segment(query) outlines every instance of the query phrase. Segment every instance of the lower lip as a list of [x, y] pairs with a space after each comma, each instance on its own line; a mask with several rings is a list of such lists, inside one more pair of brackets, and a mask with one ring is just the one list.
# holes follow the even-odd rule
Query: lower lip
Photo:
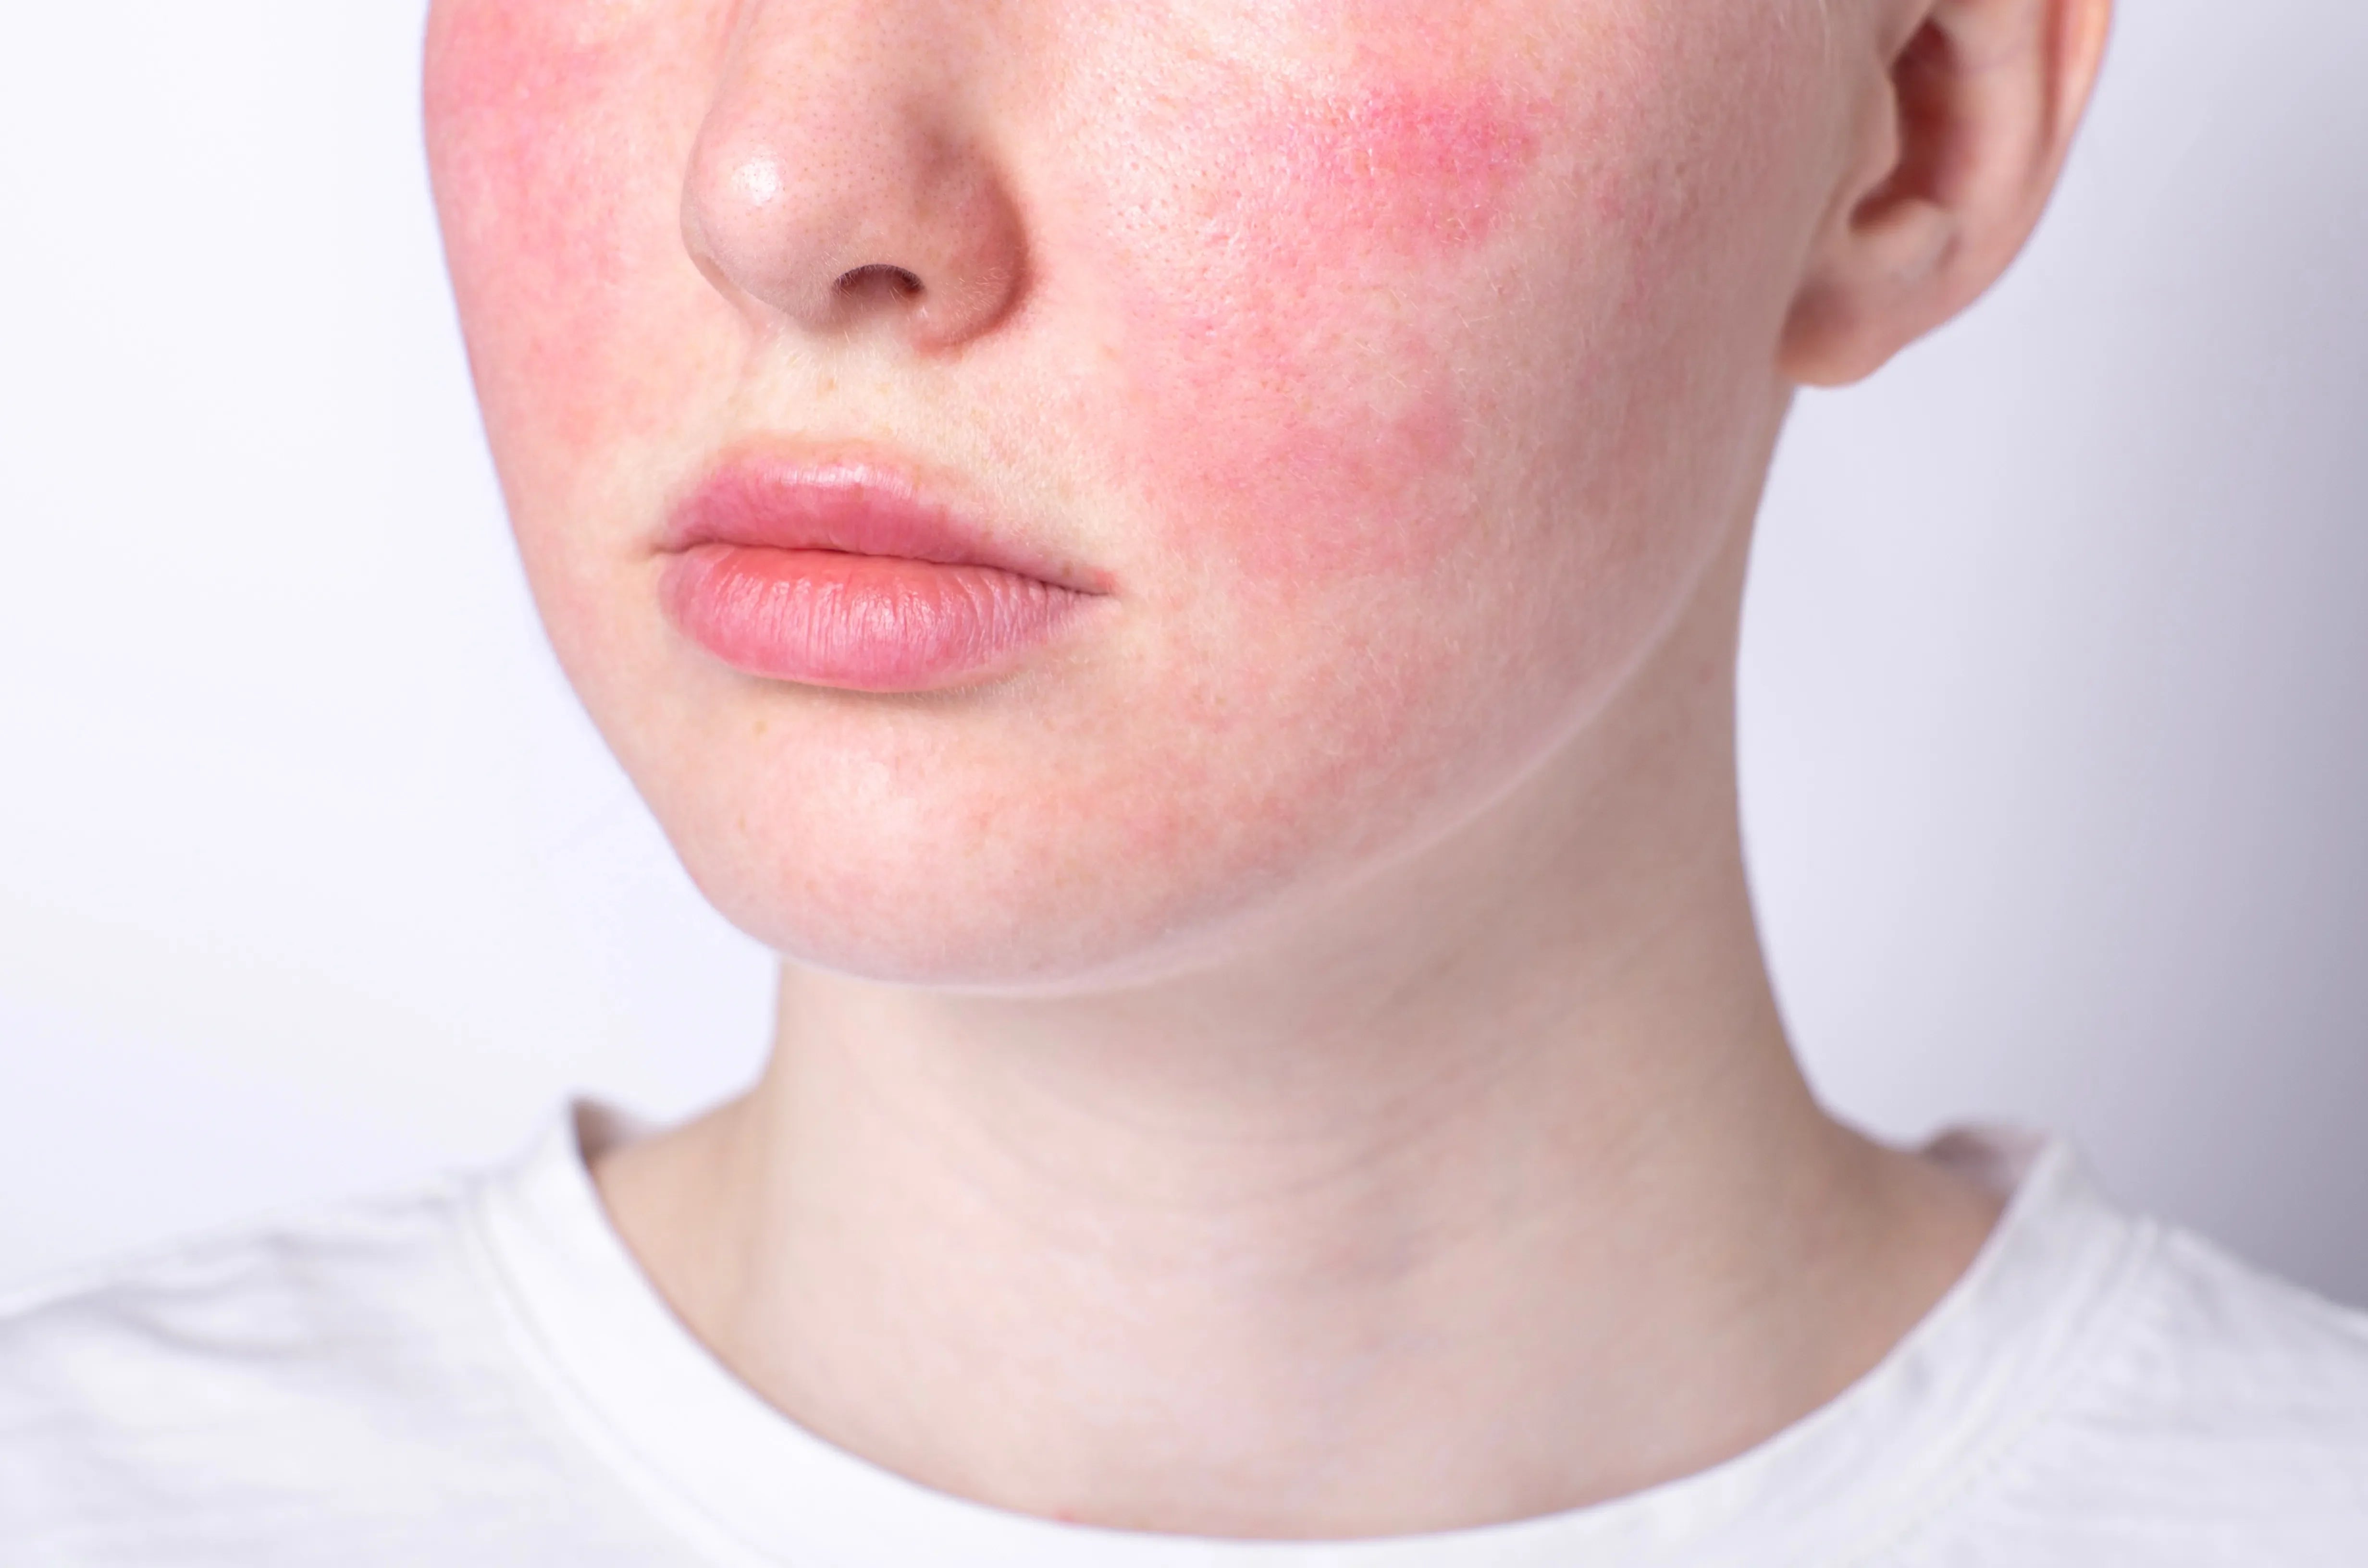
[[750, 675], [801, 684], [876, 692], [931, 690], [991, 678], [1008, 670], [1026, 652], [1048, 641], [1087, 596], [1075, 590], [997, 568], [819, 550], [780, 549], [709, 541], [682, 551], [666, 562], [661, 584], [662, 603], [679, 631], [723, 663]]

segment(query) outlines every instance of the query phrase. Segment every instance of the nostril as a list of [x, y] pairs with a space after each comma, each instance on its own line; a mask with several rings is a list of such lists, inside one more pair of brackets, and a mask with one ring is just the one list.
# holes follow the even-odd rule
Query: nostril
[[841, 275], [835, 282], [835, 290], [841, 295], [849, 296], [877, 291], [905, 299], [917, 298], [925, 290], [919, 276], [905, 268], [884, 264], [871, 264], [854, 268]]

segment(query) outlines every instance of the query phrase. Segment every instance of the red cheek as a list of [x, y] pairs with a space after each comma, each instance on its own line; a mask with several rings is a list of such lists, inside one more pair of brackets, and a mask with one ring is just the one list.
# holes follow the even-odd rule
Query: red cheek
[[1175, 128], [1157, 170], [1185, 194], [1169, 198], [1173, 232], [1152, 234], [1126, 267], [1124, 341], [1137, 469], [1156, 488], [1152, 506], [1176, 520], [1178, 548], [1196, 553], [1222, 545], [1251, 581], [1283, 586], [1310, 577], [1419, 572], [1461, 535], [1467, 500], [1469, 397], [1443, 338], [1471, 267], [1536, 162], [1544, 106], [1509, 104], [1493, 91], [1458, 96], [1391, 89], [1354, 97], [1279, 105], [1203, 131]]
[[1266, 147], [1276, 180], [1262, 192], [1269, 227], [1298, 226], [1305, 238], [1333, 248], [1359, 244], [1401, 253], [1453, 251], [1486, 238], [1510, 190], [1534, 161], [1538, 138], [1530, 116], [1516, 115], [1493, 96], [1445, 97], [1401, 89], [1270, 115], [1248, 128], [1252, 148]]
[[440, 8], [427, 52], [426, 109], [430, 152], [451, 270], [488, 419], [501, 421], [529, 415], [538, 428], [578, 442], [600, 438], [622, 410], [651, 405], [650, 398], [619, 395], [644, 379], [631, 343], [640, 313], [628, 306], [635, 289], [645, 290], [652, 267], [683, 270], [678, 236], [664, 220], [677, 203], [653, 182], [647, 123], [661, 85], [643, 63], [652, 52], [631, 37], [574, 38], [532, 8], [483, 0], [456, 0]]

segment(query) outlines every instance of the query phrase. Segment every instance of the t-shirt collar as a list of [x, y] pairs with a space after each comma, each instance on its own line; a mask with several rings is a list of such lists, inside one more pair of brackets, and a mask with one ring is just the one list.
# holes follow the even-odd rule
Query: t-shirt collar
[[528, 1363], [575, 1431], [662, 1515], [746, 1561], [827, 1568], [952, 1563], [978, 1568], [1575, 1568], [1852, 1561], [1895, 1539], [2021, 1431], [2073, 1371], [2152, 1233], [2106, 1204], [2067, 1146], [1980, 1131], [1950, 1134], [1935, 1154], [2014, 1185], [2002, 1220], [1965, 1276], [1880, 1365], [1830, 1403], [1748, 1452], [1704, 1472], [1595, 1507], [1517, 1523], [1419, 1537], [1338, 1543], [1250, 1543], [1119, 1532], [1030, 1518], [927, 1489], [827, 1445], [774, 1410], [732, 1376], [674, 1317], [612, 1229], [587, 1171], [587, 1154], [630, 1133], [630, 1122], [601, 1107], [579, 1102], [517, 1165], [482, 1182], [469, 1210], [473, 1244]]

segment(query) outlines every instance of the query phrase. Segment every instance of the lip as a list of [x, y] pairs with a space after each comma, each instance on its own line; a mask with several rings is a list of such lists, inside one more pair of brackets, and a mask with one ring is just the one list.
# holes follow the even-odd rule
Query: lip
[[985, 526], [892, 468], [872, 461], [745, 456], [720, 462], [676, 507], [661, 539], [660, 603], [676, 628], [708, 653], [743, 673], [787, 682], [873, 692], [924, 691], [988, 679], [1010, 672], [1108, 588], [1096, 575]]

